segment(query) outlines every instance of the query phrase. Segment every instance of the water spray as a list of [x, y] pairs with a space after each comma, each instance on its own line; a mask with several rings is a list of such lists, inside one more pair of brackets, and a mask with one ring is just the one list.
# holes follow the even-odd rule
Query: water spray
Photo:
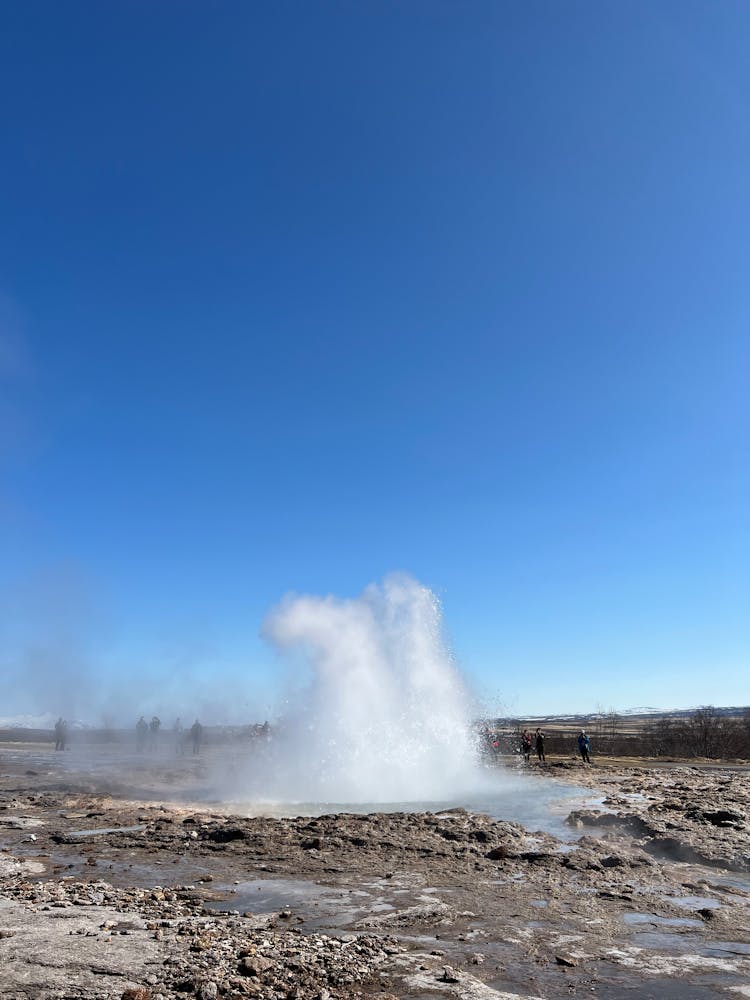
[[262, 632], [281, 652], [300, 651], [310, 673], [307, 686], [282, 721], [262, 763], [257, 762], [248, 778], [251, 794], [283, 801], [402, 802], [451, 799], [477, 777], [476, 756], [468, 693], [444, 640], [440, 603], [432, 591], [409, 576], [394, 573], [380, 585], [371, 585], [356, 599], [310, 596], [288, 596], [267, 615]]

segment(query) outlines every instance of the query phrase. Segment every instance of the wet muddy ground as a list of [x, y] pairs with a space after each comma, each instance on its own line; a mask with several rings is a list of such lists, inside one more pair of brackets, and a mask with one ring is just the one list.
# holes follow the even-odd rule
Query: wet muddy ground
[[[520, 773], [531, 799], [558, 787], [567, 816], [565, 837], [552, 821], [545, 830], [458, 809], [431, 813], [347, 813], [279, 818], [237, 816], [215, 804], [186, 802], [211, 762], [200, 759], [126, 761], [120, 771], [100, 766], [73, 768], [45, 746], [0, 747], [0, 996], [10, 998], [116, 998], [150, 1000], [160, 997], [387, 998], [596, 996], [614, 998], [750, 996], [750, 775], [745, 767], [584, 766], [561, 760]], [[571, 801], [571, 786], [591, 792]]]

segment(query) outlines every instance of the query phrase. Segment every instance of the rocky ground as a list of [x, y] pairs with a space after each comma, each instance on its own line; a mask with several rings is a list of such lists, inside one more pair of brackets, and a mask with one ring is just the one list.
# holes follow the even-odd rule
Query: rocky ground
[[0, 749], [0, 996], [7, 998], [117, 998], [143, 1000], [172, 997], [350, 998], [521, 998], [581, 995], [615, 998], [750, 996], [750, 789], [747, 769], [726, 767], [584, 767], [563, 761], [525, 770], [530, 796], [545, 781], [582, 783], [598, 796], [597, 806], [575, 803], [568, 818], [570, 840], [469, 812], [348, 814], [280, 819], [238, 817], [219, 810], [128, 798], [121, 784], [115, 797], [101, 776], [75, 777], [49, 752]]

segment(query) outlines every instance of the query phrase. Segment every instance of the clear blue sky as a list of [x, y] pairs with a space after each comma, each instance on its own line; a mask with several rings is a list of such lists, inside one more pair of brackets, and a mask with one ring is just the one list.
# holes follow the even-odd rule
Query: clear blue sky
[[53, 706], [48, 676], [106, 687], [111, 674], [152, 685], [205, 682], [253, 706], [267, 697], [277, 662], [257, 634], [264, 615], [287, 591], [353, 596], [391, 570], [406, 570], [439, 593], [456, 656], [477, 688], [520, 713], [750, 702], [749, 627], [750, 7], [744, 0], [345, 3], [31, 2], [4, 5], [0, 38], [0, 599], [0, 669], [25, 685], [4, 691], [6, 709]]

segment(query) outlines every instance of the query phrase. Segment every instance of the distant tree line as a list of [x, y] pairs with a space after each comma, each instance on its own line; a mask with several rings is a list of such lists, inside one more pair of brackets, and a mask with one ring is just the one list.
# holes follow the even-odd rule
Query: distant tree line
[[726, 716], [712, 706], [705, 706], [697, 709], [687, 717], [679, 718], [668, 716], [660, 717], [648, 723], [643, 729], [643, 741], [649, 756], [663, 756], [718, 759], [723, 758], [735, 758], [750, 759], [750, 708], [745, 708], [741, 716]]

